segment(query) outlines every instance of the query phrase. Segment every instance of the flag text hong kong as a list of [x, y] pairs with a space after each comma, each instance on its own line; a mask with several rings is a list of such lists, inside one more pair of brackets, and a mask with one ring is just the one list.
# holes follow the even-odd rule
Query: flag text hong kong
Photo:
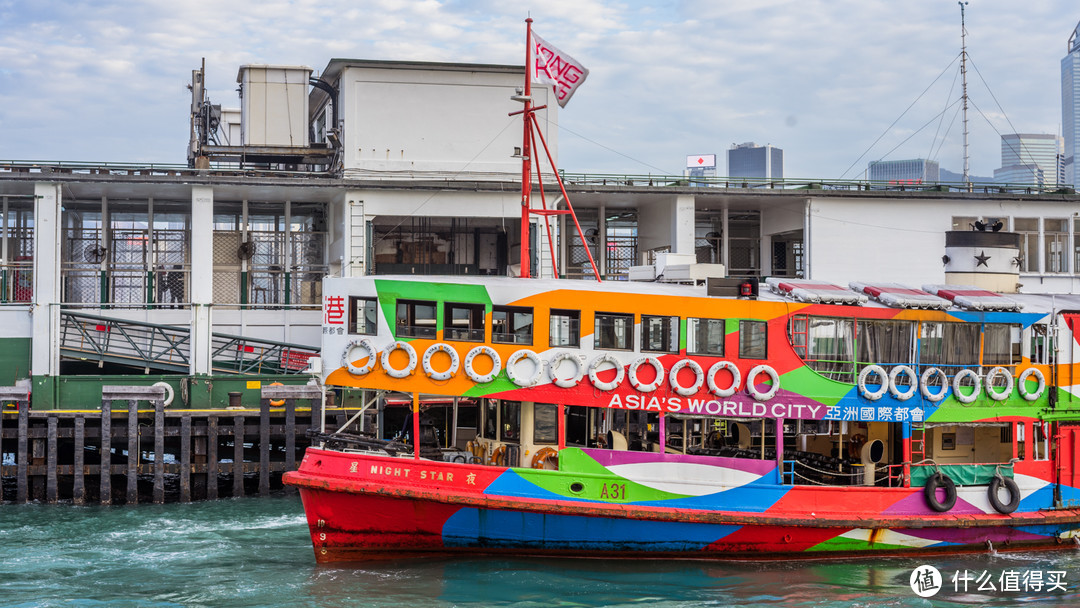
[[578, 87], [587, 77], [588, 71], [583, 65], [570, 56], [545, 41], [535, 33], [532, 33], [534, 53], [533, 58], [533, 81], [552, 85], [559, 105], [564, 107]]

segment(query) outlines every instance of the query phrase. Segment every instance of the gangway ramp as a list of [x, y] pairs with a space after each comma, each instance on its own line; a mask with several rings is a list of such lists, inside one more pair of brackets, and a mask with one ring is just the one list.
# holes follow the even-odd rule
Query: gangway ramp
[[[72, 311], [61, 311], [60, 354], [62, 359], [116, 364], [143, 368], [146, 373], [190, 373], [191, 345], [190, 327], [136, 321]], [[213, 374], [240, 375], [298, 374], [308, 368], [308, 358], [318, 355], [318, 349], [305, 345], [274, 341], [215, 332], [211, 334], [211, 369]]]

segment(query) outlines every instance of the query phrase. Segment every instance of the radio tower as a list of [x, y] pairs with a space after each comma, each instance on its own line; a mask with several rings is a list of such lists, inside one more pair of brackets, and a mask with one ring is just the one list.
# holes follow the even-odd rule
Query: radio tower
[[968, 101], [966, 77], [966, 38], [965, 15], [965, 7], [969, 2], [961, 0], [958, 3], [961, 9], [962, 33], [961, 69], [962, 83], [962, 106], [963, 138], [963, 181], [965, 186], [969, 185], [969, 172], [968, 123], [967, 110], [968, 112]]

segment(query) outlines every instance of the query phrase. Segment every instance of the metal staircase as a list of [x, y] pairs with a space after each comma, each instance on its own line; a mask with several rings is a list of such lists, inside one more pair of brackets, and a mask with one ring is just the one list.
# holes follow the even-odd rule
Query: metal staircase
[[[190, 328], [186, 326], [165, 325], [66, 311], [61, 311], [60, 354], [62, 359], [118, 364], [144, 368], [145, 373], [188, 373], [190, 369]], [[219, 333], [211, 333], [211, 373], [227, 375], [297, 374], [307, 368], [309, 357], [318, 356], [318, 350], [308, 346]]]

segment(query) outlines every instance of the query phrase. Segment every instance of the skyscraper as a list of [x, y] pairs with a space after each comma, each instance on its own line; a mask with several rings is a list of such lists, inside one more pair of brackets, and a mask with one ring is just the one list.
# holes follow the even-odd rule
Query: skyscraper
[[1080, 25], [1079, 23], [1067, 42], [1067, 54], [1061, 61], [1062, 83], [1062, 120], [1064, 140], [1064, 162], [1065, 184], [1080, 185], [1080, 164], [1073, 162], [1077, 145], [1077, 138], [1080, 134]]
[[1001, 136], [1001, 168], [994, 170], [994, 181], [1012, 184], [1027, 184], [1050, 188], [1056, 187], [1063, 177], [1063, 146], [1061, 137], [1049, 134], [1007, 134]]
[[740, 144], [733, 144], [728, 153], [728, 177], [783, 179], [783, 150], [769, 145], [759, 146], [752, 142]]

